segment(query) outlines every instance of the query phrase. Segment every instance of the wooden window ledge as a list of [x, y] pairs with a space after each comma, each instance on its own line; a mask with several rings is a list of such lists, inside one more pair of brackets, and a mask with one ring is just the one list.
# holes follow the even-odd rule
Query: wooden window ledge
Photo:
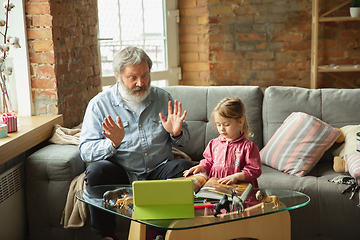
[[53, 128], [55, 124], [63, 125], [63, 119], [62, 115], [48, 115], [44, 116], [38, 116], [18, 117], [18, 132], [8, 133], [8, 137], [0, 138], [0, 165], [4, 164], [4, 163], [26, 151], [51, 137]]

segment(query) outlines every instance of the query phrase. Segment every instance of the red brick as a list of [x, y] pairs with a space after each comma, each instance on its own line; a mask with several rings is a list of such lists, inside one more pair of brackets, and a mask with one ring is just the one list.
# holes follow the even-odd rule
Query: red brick
[[289, 63], [289, 67], [292, 69], [296, 70], [301, 69], [309, 68], [309, 64], [308, 66], [309, 62], [307, 61], [297, 61]]
[[34, 41], [33, 44], [33, 48], [35, 52], [48, 52], [53, 51], [54, 47], [53, 49], [53, 41], [51, 40], [40, 40], [38, 41]]
[[218, 62], [219, 61], [234, 61], [244, 59], [244, 58], [243, 54], [234, 52], [221, 52], [217, 53]]
[[182, 9], [183, 8], [194, 8], [198, 5], [196, 5], [196, 1], [192, 0], [180, 0], [178, 3], [178, 7]]
[[[311, 41], [302, 41], [298, 42], [286, 42], [285, 45], [285, 50], [289, 51], [293, 50], [293, 51], [310, 50], [311, 48]], [[320, 47], [320, 44], [319, 45]]]
[[266, 42], [264, 42], [256, 45], [256, 49], [261, 50], [266, 49], [268, 45], [268, 43]]
[[230, 71], [224, 70], [226, 71], [218, 71], [216, 74], [216, 79], [238, 79], [239, 77], [239, 72], [237, 71]]
[[218, 24], [220, 22], [220, 18], [217, 16], [212, 16], [210, 17], [209, 18], [209, 24]]
[[36, 27], [47, 27], [52, 26], [52, 19], [53, 19], [51, 15], [37, 15], [32, 17], [32, 25]]
[[182, 66], [183, 70], [186, 71], [208, 71], [209, 69], [209, 63], [205, 62], [196, 62], [194, 63], [183, 63]]
[[180, 25], [197, 25], [198, 23], [198, 17], [196, 16], [192, 17], [181, 17], [181, 20]]
[[53, 64], [54, 62], [54, 53], [29, 53], [30, 62], [35, 63], [49, 64]]
[[28, 29], [27, 32], [28, 39], [52, 39], [52, 29], [50, 28], [38, 28], [36, 29]]
[[[319, 49], [333, 49], [338, 48], [338, 46], [337, 42], [333, 39], [326, 39], [319, 41]], [[311, 49], [311, 46], [310, 44], [310, 48], [307, 49]]]
[[287, 42], [299, 41], [303, 40], [303, 38], [302, 33], [286, 32], [287, 33], [282, 32], [273, 38], [273, 41], [289, 41]]
[[267, 69], [268, 67], [269, 63], [265, 61], [252, 61], [252, 69]]
[[52, 65], [40, 65], [38, 66], [37, 67], [36, 73], [38, 75], [36, 76], [48, 78], [53, 78], [55, 77], [55, 73], [54, 66]]
[[179, 28], [179, 34], [204, 34], [208, 33], [209, 29], [209, 27], [208, 26], [200, 25], [180, 25]]
[[266, 60], [270, 60], [274, 59], [274, 52], [249, 52], [246, 54], [246, 58], [249, 59]]
[[340, 39], [348, 38], [353, 39], [360, 38], [360, 30], [346, 30], [348, 31], [344, 30], [346, 31], [341, 31], [340, 34]]
[[47, 14], [51, 13], [50, 12], [50, 9], [49, 2], [43, 2], [45, 3], [41, 3], [27, 4], [25, 9], [25, 13], [29, 15]]
[[50, 79], [46, 79], [34, 78], [31, 82], [31, 86], [32, 88], [43, 89], [56, 90], [57, 88], [56, 79], [54, 78]]
[[233, 63], [228, 61], [224, 61], [222, 62], [214, 63], [210, 64], [210, 71], [217, 70], [229, 70], [233, 68]]
[[266, 41], [267, 37], [266, 33], [239, 33], [238, 36], [239, 36], [239, 40], [242, 41]]
[[233, 36], [230, 34], [213, 34], [209, 36], [211, 38], [209, 39], [211, 43], [219, 42], [221, 43], [230, 41], [233, 42], [234, 40], [233, 41]]
[[195, 52], [189, 52], [185, 53], [180, 53], [180, 59], [185, 62], [195, 62], [199, 61], [199, 53]]
[[209, 46], [209, 51], [212, 52], [221, 52], [225, 51], [224, 45], [220, 43], [216, 43], [218, 44], [211, 44], [210, 48]]
[[209, 13], [209, 9], [206, 7], [198, 7], [194, 8], [189, 8], [184, 10], [183, 12], [184, 16], [201, 16], [208, 15]]
[[294, 79], [298, 78], [298, 75], [294, 73], [294, 72], [290, 70], [284, 69], [285, 70], [281, 70], [276, 73], [276, 78], [283, 79]]

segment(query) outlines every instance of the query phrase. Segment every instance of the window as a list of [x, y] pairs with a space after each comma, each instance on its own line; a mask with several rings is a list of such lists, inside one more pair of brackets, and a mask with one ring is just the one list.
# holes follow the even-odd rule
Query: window
[[[15, 5], [15, 9], [14, 7], [9, 14], [9, 26], [7, 35], [10, 36], [18, 37], [21, 48], [16, 49], [11, 47], [8, 57], [9, 61], [13, 66], [13, 72], [10, 76], [8, 80], [9, 85], [8, 90], [10, 95], [12, 106], [12, 110], [18, 113], [19, 116], [31, 116], [31, 108], [30, 81], [30, 76], [28, 56], [28, 52], [26, 34], [26, 27], [24, 9], [24, 2], [21, 0], [12, 0], [11, 2]], [[5, 16], [2, 11], [0, 14], [0, 19], [5, 19]], [[2, 8], [5, 1], [0, 1], [1, 6]], [[4, 27], [0, 28], [1, 32], [3, 32]], [[3, 42], [3, 38], [1, 38], [1, 45]]]
[[177, 85], [181, 75], [179, 64], [178, 33], [177, 29], [178, 18], [177, 1], [170, 0], [98, 0], [99, 30], [99, 42], [101, 55], [102, 75], [102, 79], [103, 87], [113, 85], [116, 81], [113, 73], [112, 66], [113, 56], [115, 52], [127, 46], [137, 46], [143, 48], [153, 61], [152, 76], [152, 84], [160, 86], [173, 85]]

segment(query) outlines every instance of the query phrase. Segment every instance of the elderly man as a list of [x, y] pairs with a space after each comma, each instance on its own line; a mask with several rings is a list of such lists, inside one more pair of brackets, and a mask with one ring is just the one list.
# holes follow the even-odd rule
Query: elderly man
[[[85, 181], [88, 186], [111, 184], [128, 184], [136, 180], [149, 180], [182, 177], [184, 171], [192, 166], [191, 162], [184, 159], [173, 159], [172, 146], [183, 146], [188, 142], [190, 137], [187, 125], [184, 121], [187, 111], [182, 112], [182, 105], [172, 98], [170, 94], [164, 90], [150, 85], [151, 81], [150, 74], [152, 62], [148, 55], [141, 49], [134, 47], [128, 47], [116, 53], [113, 63], [113, 68], [117, 83], [107, 91], [100, 93], [89, 102], [84, 118], [79, 148], [81, 156], [84, 162], [93, 162], [86, 170]], [[93, 232], [100, 235], [105, 239], [116, 239], [114, 230], [116, 226], [115, 216], [106, 212], [90, 206], [91, 223]]]

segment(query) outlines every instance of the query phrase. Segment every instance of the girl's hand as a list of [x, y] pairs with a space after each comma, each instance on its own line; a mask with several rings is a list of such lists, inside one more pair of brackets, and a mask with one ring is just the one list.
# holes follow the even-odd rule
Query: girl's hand
[[193, 173], [191, 174], [195, 174], [201, 172], [207, 173], [206, 172], [206, 171], [205, 167], [199, 164], [200, 165], [193, 166], [193, 167], [189, 169], [184, 171], [183, 173], [184, 177], [186, 177], [190, 174]]
[[241, 171], [240, 173], [236, 173], [228, 176], [224, 178], [219, 179], [218, 182], [219, 183], [229, 185], [227, 184], [232, 184], [237, 182], [238, 181], [244, 181], [245, 179], [244, 175]]

